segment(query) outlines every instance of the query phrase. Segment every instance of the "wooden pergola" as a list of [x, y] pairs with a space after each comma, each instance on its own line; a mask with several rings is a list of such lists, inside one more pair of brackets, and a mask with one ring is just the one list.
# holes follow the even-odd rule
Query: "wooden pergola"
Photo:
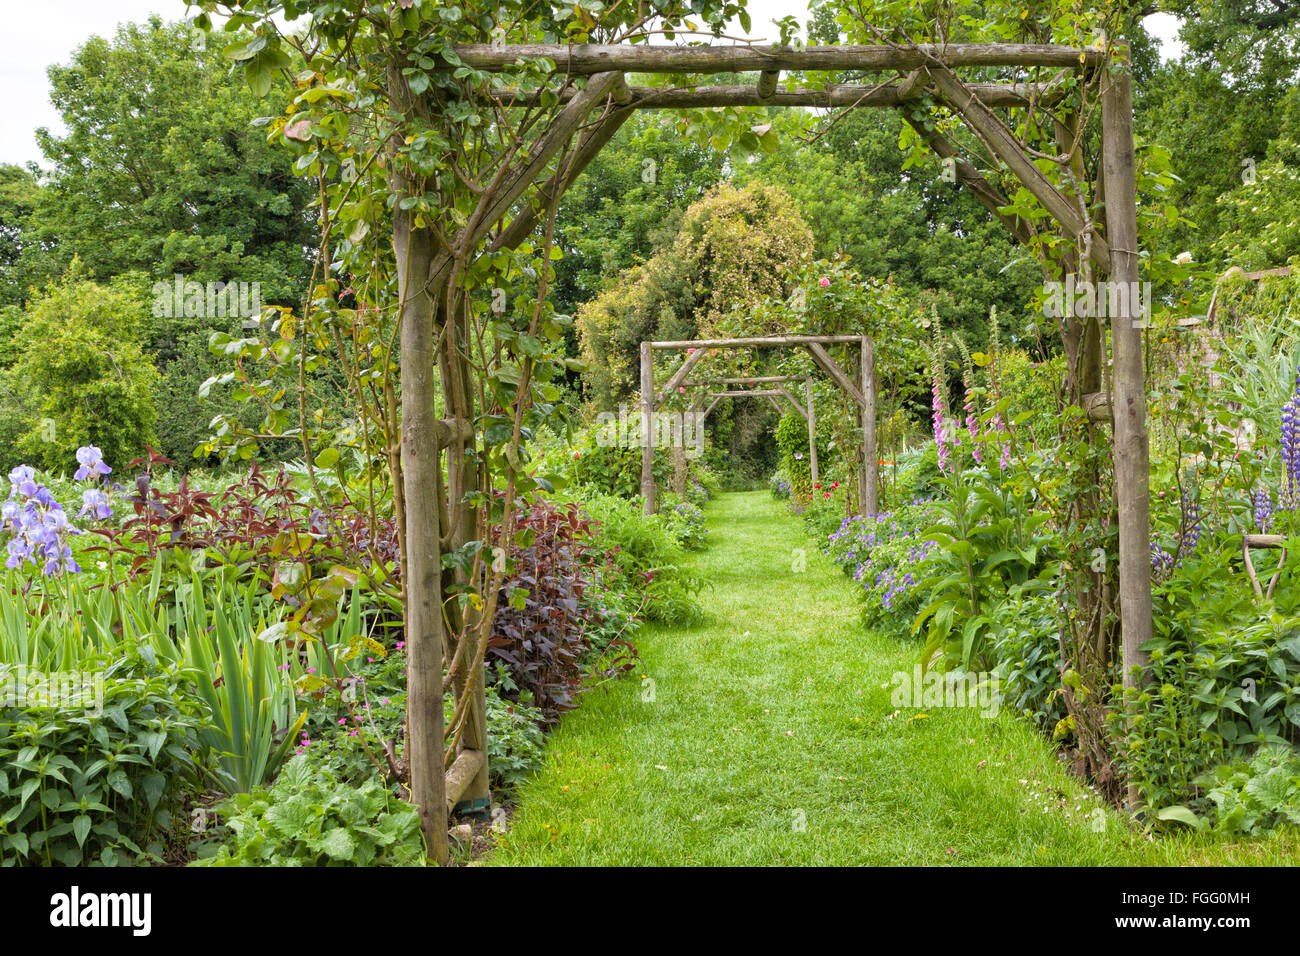
[[[641, 490], [645, 514], [655, 514], [657, 498], [653, 469], [654, 447], [649, 438], [653, 433], [654, 414], [670, 399], [676, 389], [687, 386], [689, 373], [709, 352], [720, 349], [802, 348], [858, 408], [861, 420], [862, 452], [858, 470], [859, 504], [863, 514], [874, 514], [878, 509], [878, 463], [876, 451], [876, 392], [874, 346], [870, 337], [863, 335], [788, 335], [719, 339], [642, 342], [640, 349], [640, 373], [642, 420], [642, 461]], [[715, 381], [719, 384], [773, 384], [775, 388], [759, 391], [729, 391], [717, 396], [705, 412], [706, 416], [722, 397], [770, 397], [779, 408], [776, 398], [784, 396], [807, 422], [813, 480], [818, 478], [815, 432], [815, 414], [811, 381], [804, 376], [758, 376], [746, 378], [723, 378]], [[657, 393], [654, 382], [653, 356], [656, 351], [686, 351], [687, 357]], [[855, 382], [827, 351], [827, 346], [857, 345], [859, 382]], [[784, 386], [786, 382], [805, 380], [807, 408], [803, 408]]]
[[[733, 386], [721, 392], [710, 392], [708, 397], [714, 399], [703, 411], [703, 421], [724, 398], [739, 398], [768, 397], [779, 414], [784, 412], [779, 400], [783, 396], [806, 423], [808, 435], [811, 478], [815, 485], [819, 480], [819, 470], [816, 437], [816, 411], [812, 380], [809, 376], [790, 375], [786, 376], [725, 377], [708, 380], [682, 382], [684, 387]], [[786, 385], [797, 382], [803, 382], [805, 394], [804, 403], [800, 403]], [[734, 387], [743, 385], [772, 385], [767, 389], [739, 389]]]
[[[517, 247], [534, 232], [543, 216], [635, 110], [725, 106], [896, 107], [936, 155], [951, 163], [956, 177], [1019, 241], [1030, 244], [1048, 223], [1079, 252], [1069, 263], [1118, 284], [1139, 281], [1131, 80], [1126, 49], [1004, 43], [780, 47], [771, 45], [693, 46], [631, 43], [616, 45], [457, 45], [459, 62], [472, 70], [506, 72], [522, 58], [547, 58], [555, 68], [546, 90], [559, 96], [559, 107], [529, 146], [499, 169], [490, 194], [455, 238], [460, 247], [479, 242], [490, 253]], [[458, 463], [474, 461], [476, 409], [463, 384], [474, 374], [454, 335], [441, 334], [460, 320], [442, 304], [456, 274], [452, 255], [431, 227], [401, 207], [394, 209], [394, 239], [401, 303], [401, 466], [405, 521], [406, 624], [411, 655], [410, 751], [412, 788], [435, 856], [446, 858], [446, 807], [485, 794], [487, 774], [481, 674], [454, 667], [451, 680], [471, 711], [454, 762], [444, 774], [442, 548], [461, 546], [473, 524], [474, 475]], [[1093, 422], [1111, 422], [1119, 521], [1119, 596], [1125, 683], [1147, 658], [1139, 649], [1152, 635], [1147, 431], [1141, 334], [1136, 304], [1127, 298], [1111, 318], [1112, 374], [1104, 376], [1105, 332], [1095, 319], [1063, 330], [1068, 349], [1079, 349], [1078, 376]], [[669, 380], [663, 394], [677, 388], [707, 348], [803, 347], [861, 409], [864, 453], [861, 505], [865, 513], [876, 509], [875, 394], [870, 339], [858, 336], [787, 336], [641, 344], [642, 426], [648, 437], [656, 404], [652, 352], [694, 349]], [[1105, 228], [1093, 228], [1081, 196], [1064, 193], [1037, 165], [1045, 158], [1025, 148], [993, 109], [1043, 106], [1099, 87], [1101, 104], [1101, 162], [1094, 195], [1104, 195]], [[935, 124], [918, 120], [913, 109], [925, 97], [949, 110], [1040, 204], [1050, 218], [1032, 225], [1011, 212], [1009, 198], [967, 161]], [[884, 74], [879, 84], [777, 89], [782, 71], [851, 71]], [[965, 68], [1037, 68], [1056, 72], [1044, 84], [963, 82], [956, 72]], [[389, 99], [401, 116], [427, 120], [446, 104], [410, 90], [396, 71], [389, 79]], [[861, 386], [826, 356], [825, 345], [861, 343]], [[691, 85], [683, 76], [741, 72], [758, 73], [757, 84], [742, 86]], [[1087, 124], [1075, 113], [1071, 123], [1056, 122], [1064, 160], [1068, 163]], [[539, 93], [506, 89], [492, 93], [501, 109], [539, 104]], [[670, 87], [629, 87], [627, 73], [675, 76]], [[641, 486], [653, 511], [652, 449], [645, 448]], [[449, 478], [440, 478], [442, 452], [447, 452]]]

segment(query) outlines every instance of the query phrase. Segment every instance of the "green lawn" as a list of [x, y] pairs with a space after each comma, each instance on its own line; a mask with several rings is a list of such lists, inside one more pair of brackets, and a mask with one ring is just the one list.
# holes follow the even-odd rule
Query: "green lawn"
[[[549, 740], [547, 765], [524, 787], [509, 831], [483, 863], [503, 865], [934, 865], [1060, 865], [1296, 862], [1293, 836], [1242, 845], [1217, 844], [1205, 838], [1150, 840], [1101, 803], [1059, 764], [1049, 744], [1026, 723], [1004, 713], [990, 719], [971, 709], [942, 708], [893, 714], [891, 676], [912, 670], [918, 645], [899, 634], [867, 631], [860, 620], [853, 583], [818, 551], [801, 526], [764, 492], [723, 495], [708, 507], [711, 547], [693, 559], [713, 585], [703, 596], [709, 620], [694, 628], [648, 627], [639, 634], [640, 672], [587, 694]], [[806, 571], [792, 571], [796, 548], [806, 551]]]

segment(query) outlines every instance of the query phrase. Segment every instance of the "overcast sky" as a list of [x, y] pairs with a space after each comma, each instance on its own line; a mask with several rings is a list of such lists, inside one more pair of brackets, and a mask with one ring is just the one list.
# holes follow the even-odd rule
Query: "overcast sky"
[[[42, 162], [33, 131], [43, 126], [59, 133], [63, 129], [58, 116], [48, 101], [47, 66], [68, 61], [73, 50], [92, 35], [111, 36], [119, 23], [145, 20], [153, 12], [175, 20], [187, 14], [185, 0], [42, 0], [38, 3], [7, 4], [6, 14], [7, 32], [6, 55], [0, 59], [0, 87], [6, 94], [0, 101], [0, 128], [5, 132], [0, 141], [0, 162], [15, 163]], [[770, 20], [793, 13], [802, 20], [806, 15], [806, 0], [750, 0], [747, 5], [752, 17], [752, 36], [773, 40], [777, 37]], [[1162, 40], [1162, 53], [1166, 58], [1179, 55], [1180, 47], [1176, 40], [1177, 23], [1170, 15], [1162, 14], [1147, 19], [1147, 27]]]

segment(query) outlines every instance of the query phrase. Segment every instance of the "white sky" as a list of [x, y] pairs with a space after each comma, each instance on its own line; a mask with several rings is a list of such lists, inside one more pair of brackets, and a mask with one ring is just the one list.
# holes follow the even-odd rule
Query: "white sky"
[[[43, 126], [60, 133], [63, 127], [48, 99], [47, 66], [68, 61], [74, 49], [92, 35], [111, 36], [119, 23], [145, 20], [154, 12], [169, 20], [186, 16], [186, 0], [42, 0], [38, 3], [6, 4], [7, 39], [5, 56], [0, 58], [0, 87], [6, 94], [0, 101], [0, 129], [5, 132], [0, 144], [0, 162], [11, 163], [42, 162], [33, 131]], [[747, 5], [752, 19], [751, 36], [775, 40], [777, 35], [771, 19], [791, 14], [806, 19], [806, 0], [749, 0]], [[1177, 21], [1169, 14], [1157, 14], [1147, 19], [1147, 27], [1161, 39], [1164, 58], [1176, 57], [1182, 50], [1176, 39]]]

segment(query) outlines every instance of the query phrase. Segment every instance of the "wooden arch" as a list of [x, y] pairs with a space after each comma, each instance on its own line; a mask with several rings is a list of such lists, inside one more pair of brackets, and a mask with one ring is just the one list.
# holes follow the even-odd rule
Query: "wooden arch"
[[[816, 409], [811, 377], [796, 375], [777, 376], [727, 377], [696, 381], [688, 380], [682, 383], [684, 387], [714, 386], [731, 387], [721, 392], [711, 392], [708, 396], [714, 400], [703, 410], [703, 421], [724, 398], [755, 397], [769, 397], [779, 414], [783, 410], [778, 398], [784, 397], [805, 422], [807, 426], [811, 475], [814, 485], [819, 481], [819, 468], [816, 438]], [[802, 405], [787, 386], [797, 382], [804, 383], [805, 398]], [[771, 385], [771, 389], [741, 390], [734, 388], [741, 385]]]
[[[721, 349], [804, 348], [813, 360], [859, 409], [862, 433], [862, 454], [858, 469], [859, 505], [864, 515], [878, 512], [878, 463], [876, 449], [876, 393], [874, 345], [870, 337], [863, 335], [787, 335], [704, 340], [642, 342], [640, 349], [642, 448], [641, 492], [645, 514], [654, 514], [657, 507], [657, 495], [653, 471], [654, 449], [654, 417], [675, 390], [686, 385], [692, 368], [710, 351]], [[814, 483], [817, 479], [815, 419], [811, 381], [805, 376], [759, 376], [755, 377], [720, 379], [723, 384], [765, 383], [777, 386], [771, 390], [730, 392], [731, 396], [765, 396], [774, 399], [783, 395], [807, 422]], [[686, 358], [658, 393], [654, 385], [653, 356], [655, 350], [687, 352]], [[858, 345], [860, 382], [854, 382], [828, 352], [826, 346]], [[785, 382], [805, 380], [808, 406], [805, 410], [784, 387]]]
[[[963, 185], [1021, 242], [1033, 241], [1035, 227], [1008, 211], [1011, 202], [932, 124], [921, 122], [905, 108], [927, 95], [952, 112], [1044, 208], [1062, 234], [1082, 250], [1080, 267], [1132, 288], [1139, 281], [1131, 82], [1126, 50], [1011, 43], [780, 47], [759, 45], [683, 46], [631, 43], [616, 45], [457, 45], [458, 63], [480, 71], [505, 71], [523, 57], [545, 57], [554, 63], [561, 108], [527, 150], [510, 156], [476, 214], [452, 238], [457, 249], [483, 243], [491, 253], [519, 245], [635, 110], [736, 105], [781, 106], [876, 106], [902, 109], [904, 117]], [[446, 811], [450, 804], [486, 794], [486, 744], [482, 680], [467, 664], [483, 651], [458, 648], [450, 673], [459, 701], [467, 701], [468, 717], [457, 707], [457, 753], [444, 774], [443, 690], [444, 650], [442, 550], [463, 545], [474, 524], [473, 505], [476, 409], [462, 384], [472, 373], [455, 336], [441, 333], [462, 320], [448, 311], [456, 257], [436, 230], [400, 205], [393, 210], [401, 338], [401, 454], [407, 638], [411, 654], [409, 714], [411, 788], [433, 856], [447, 859]], [[1152, 636], [1149, 541], [1149, 464], [1139, 303], [1126, 296], [1110, 318], [1112, 361], [1109, 394], [1104, 386], [1105, 333], [1097, 319], [1064, 329], [1068, 347], [1079, 349], [1079, 378], [1092, 420], [1112, 424], [1119, 525], [1119, 596], [1125, 683], [1147, 659], [1139, 648]], [[1075, 90], [1075, 76], [1090, 90], [1100, 87], [1102, 156], [1096, 192], [1105, 198], [1105, 230], [1092, 227], [1077, 198], [1060, 191], [992, 109], [1047, 104]], [[781, 71], [870, 71], [897, 75], [873, 86], [848, 85], [777, 90]], [[681, 75], [757, 72], [758, 82], [748, 86], [631, 87], [624, 74]], [[1043, 85], [962, 82], [957, 70], [992, 67], [1034, 67], [1058, 70], [1056, 78]], [[409, 88], [397, 70], [388, 79], [392, 106], [407, 117], [428, 117], [446, 104]], [[648, 354], [652, 349], [700, 347], [700, 343], [642, 343], [643, 416], [655, 396]], [[536, 104], [538, 93], [506, 90], [493, 94], [502, 108]], [[869, 441], [863, 494], [875, 489], [874, 441]], [[1071, 145], [1084, 127], [1057, 123], [1058, 139]], [[419, 185], [394, 173], [394, 189], [418, 196]], [[874, 413], [868, 416], [863, 392], [863, 431], [874, 433]], [[441, 478], [442, 452], [446, 451], [448, 478]], [[519, 202], [534, 185], [536, 202]]]

